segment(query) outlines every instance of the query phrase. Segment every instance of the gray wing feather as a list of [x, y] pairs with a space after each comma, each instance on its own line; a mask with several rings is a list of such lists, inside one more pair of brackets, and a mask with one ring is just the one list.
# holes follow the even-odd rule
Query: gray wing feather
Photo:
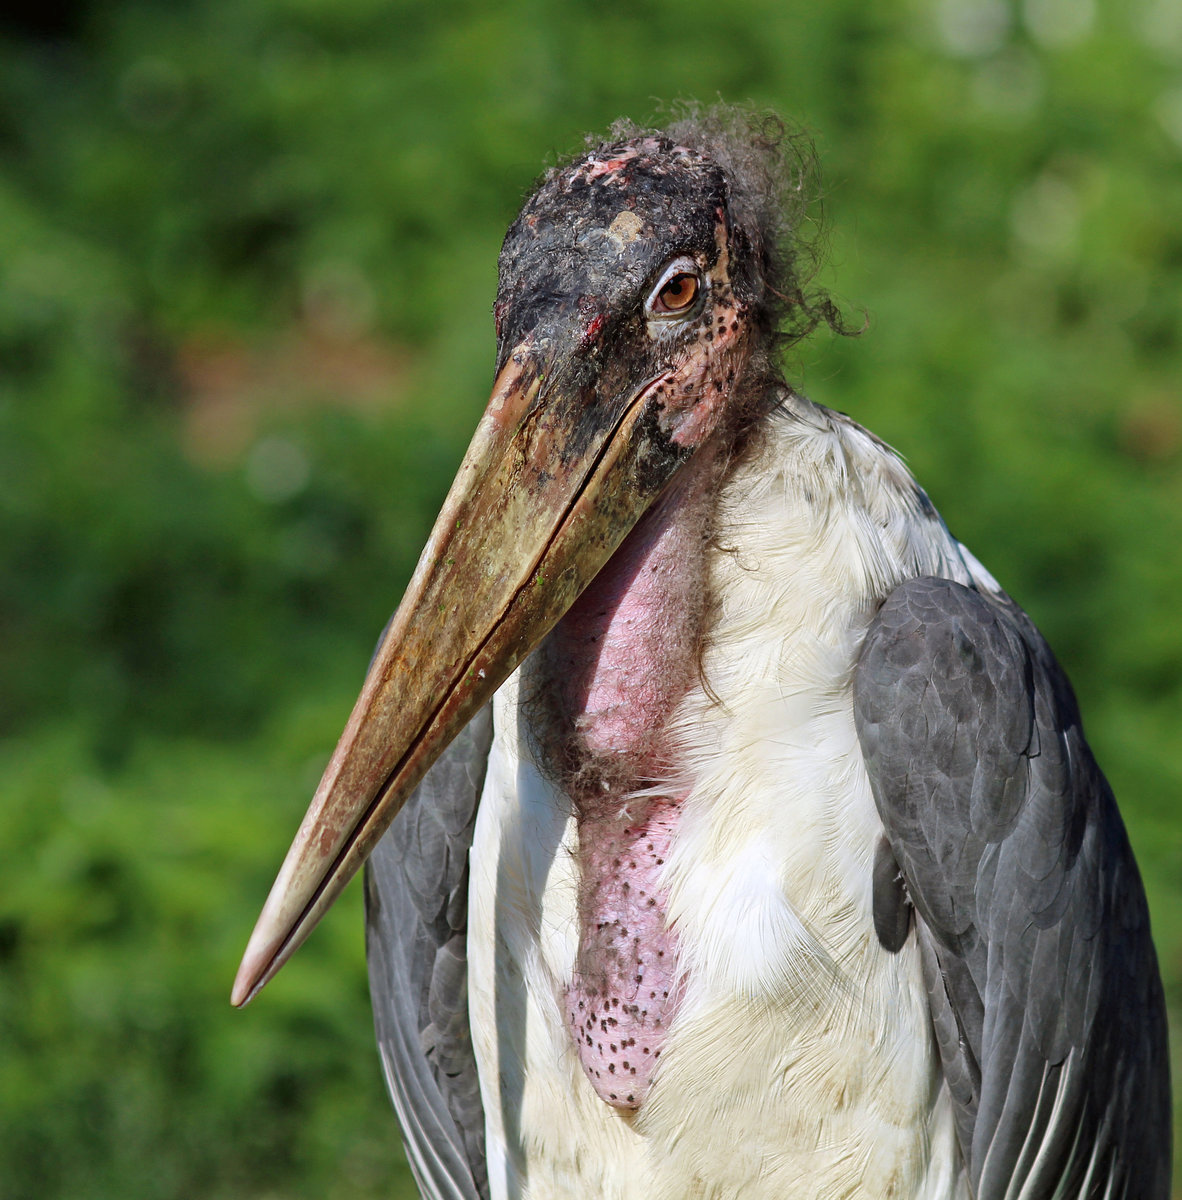
[[387, 1084], [402, 1127], [408, 1158], [422, 1194], [430, 1200], [486, 1200], [488, 1193], [484, 1140], [484, 1118], [468, 1019], [466, 937], [467, 925], [468, 855], [492, 737], [491, 711], [487, 706], [467, 726], [423, 779], [371, 856], [366, 871], [367, 954], [375, 1025]]
[[1013, 602], [939, 579], [907, 581], [888, 597], [869, 629], [855, 674], [855, 718], [878, 810], [914, 908], [933, 1025], [976, 1200], [1050, 1200], [1054, 1197], [1164, 1200], [1170, 1193], [1171, 1126], [1164, 1002], [1143, 888], [1114, 798], [1084, 739], [1074, 694], [1044, 640]]

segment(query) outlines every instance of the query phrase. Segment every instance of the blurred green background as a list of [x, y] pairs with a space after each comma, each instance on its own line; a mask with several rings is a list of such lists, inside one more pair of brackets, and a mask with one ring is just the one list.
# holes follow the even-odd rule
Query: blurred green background
[[792, 352], [790, 376], [815, 398], [851, 413], [901, 448], [951, 525], [1042, 626], [1076, 682], [1094, 746], [1118, 793], [1145, 876], [1176, 1029], [1182, 1012], [1182, 621], [1182, 6], [1170, 0], [757, 0], [737, 7], [704, 0], [420, 4], [401, 0], [56, 0], [0, 14], [0, 1116], [0, 1197], [171, 1198], [388, 1197], [412, 1194], [371, 1042], [358, 888], [251, 1009], [233, 1013], [226, 1000], [240, 950], [487, 394], [493, 350], [490, 310], [500, 236], [537, 172], [621, 115], [650, 119], [662, 98], [747, 100], [781, 110], [813, 130], [823, 161], [829, 257], [822, 279], [869, 331], [857, 340], [820, 335]]

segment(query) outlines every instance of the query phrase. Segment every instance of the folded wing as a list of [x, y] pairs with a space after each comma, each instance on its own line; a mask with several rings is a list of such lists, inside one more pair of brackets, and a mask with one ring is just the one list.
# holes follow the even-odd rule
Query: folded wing
[[486, 1200], [488, 1192], [484, 1142], [484, 1119], [468, 1017], [467, 956], [468, 857], [492, 734], [491, 710], [484, 707], [425, 776], [371, 856], [366, 873], [367, 954], [377, 1037], [387, 1083], [400, 1121], [408, 1158], [423, 1195], [428, 1200]]
[[1088, 749], [1071, 686], [1031, 621], [1008, 597], [987, 595], [947, 580], [920, 577], [903, 584], [887, 598], [868, 633], [855, 676], [855, 716], [877, 806], [916, 919], [935, 1033], [976, 1200], [1126, 1197], [1132, 1200], [1163, 1200], [1169, 1195], [1171, 1125], [1164, 1003], [1143, 888], [1111, 790]]

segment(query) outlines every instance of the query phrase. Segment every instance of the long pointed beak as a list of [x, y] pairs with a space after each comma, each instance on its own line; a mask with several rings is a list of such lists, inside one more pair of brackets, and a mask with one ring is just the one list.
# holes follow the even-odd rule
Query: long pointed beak
[[251, 999], [293, 953], [364, 861], [438, 755], [569, 608], [690, 454], [663, 429], [659, 376], [610, 405], [574, 388], [546, 387], [536, 361], [524, 345], [511, 356], [495, 382], [492, 396], [398, 610], [375, 655], [356, 705], [258, 919], [233, 986], [232, 1003], [240, 1006]]

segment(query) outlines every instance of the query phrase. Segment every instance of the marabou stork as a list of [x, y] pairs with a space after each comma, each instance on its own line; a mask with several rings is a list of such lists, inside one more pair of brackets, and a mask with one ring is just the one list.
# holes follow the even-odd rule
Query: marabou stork
[[507, 233], [500, 259], [496, 375], [490, 402], [249, 945], [233, 993], [241, 1005], [276, 972], [371, 852], [367, 889], [369, 967], [381, 1053], [413, 1168], [426, 1197], [718, 1198], [1163, 1199], [1170, 1190], [1170, 1104], [1163, 1000], [1142, 886], [1112, 794], [1085, 741], [1071, 687], [1034, 625], [944, 524], [895, 453], [851, 420], [805, 399], [783, 382], [775, 353], [785, 320], [816, 318], [782, 224], [781, 153], [758, 120], [712, 113], [655, 132], [628, 128], [545, 177]]

